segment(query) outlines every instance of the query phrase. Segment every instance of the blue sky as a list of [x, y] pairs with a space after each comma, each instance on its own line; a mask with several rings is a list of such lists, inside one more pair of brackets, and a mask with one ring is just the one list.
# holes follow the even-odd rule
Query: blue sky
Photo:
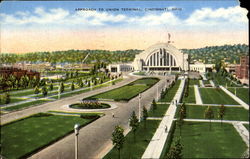
[[[2, 33], [2, 39], [7, 40], [11, 40], [15, 38], [24, 36], [29, 37], [35, 37], [35, 33], [43, 38], [36, 39], [38, 43], [53, 36], [60, 36], [63, 32], [72, 37], [76, 31], [86, 34], [92, 32], [91, 36], [98, 34], [101, 36], [98, 32], [104, 32], [115, 39], [119, 36], [123, 34], [129, 35], [132, 40], [136, 38], [130, 36], [139, 36], [148, 34], [148, 38], [145, 35], [145, 39], [149, 38], [148, 43], [156, 41], [157, 37], [167, 30], [172, 32], [178, 35], [182, 35], [186, 34], [186, 37], [194, 36], [198, 42], [203, 38], [210, 36], [212, 41], [217, 38], [221, 38], [220, 43], [246, 43], [246, 38], [245, 33], [248, 33], [248, 20], [246, 16], [247, 10], [240, 8], [237, 0], [222, 0], [218, 1], [212, 0], [203, 1], [199, 0], [194, 0], [190, 1], [79, 1], [20, 1], [6, 1], [1, 3], [0, 8], [0, 17]], [[119, 8], [120, 11], [75, 11], [76, 8], [94, 8], [98, 10], [98, 8]], [[169, 8], [167, 9], [177, 8], [182, 10], [158, 11], [144, 11], [145, 8]], [[121, 11], [122, 8], [139, 8], [143, 11]], [[234, 37], [235, 42], [227, 40], [230, 37]], [[23, 42], [22, 45], [26, 42], [21, 38], [17, 38]], [[12, 46], [6, 42], [6, 48]], [[185, 47], [182, 42], [179, 46]], [[199, 46], [205, 45], [203, 41]], [[244, 36], [243, 40], [238, 38]], [[224, 34], [218, 37], [219, 33]], [[158, 34], [152, 35], [158, 31]], [[34, 35], [28, 35], [32, 32]], [[133, 48], [137, 46], [130, 46]], [[155, 40], [150, 40], [150, 38]], [[4, 47], [2, 43], [2, 48]]]

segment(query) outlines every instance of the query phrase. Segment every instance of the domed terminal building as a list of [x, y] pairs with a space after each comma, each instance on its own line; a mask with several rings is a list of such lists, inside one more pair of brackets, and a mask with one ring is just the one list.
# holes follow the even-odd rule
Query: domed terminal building
[[151, 46], [139, 54], [137, 54], [133, 62], [129, 63], [111, 64], [107, 67], [110, 72], [117, 72], [136, 71], [157, 72], [172, 72], [187, 71], [189, 66], [188, 61], [188, 54], [183, 53], [175, 47], [168, 42], [169, 43], [158, 43], [156, 44]]
[[137, 55], [136, 56], [132, 65], [135, 71], [164, 71], [162, 72], [169, 71], [180, 71], [184, 70], [184, 71], [188, 70], [188, 54], [183, 53], [179, 50], [169, 43], [158, 43], [156, 44], [151, 46], [141, 53]]

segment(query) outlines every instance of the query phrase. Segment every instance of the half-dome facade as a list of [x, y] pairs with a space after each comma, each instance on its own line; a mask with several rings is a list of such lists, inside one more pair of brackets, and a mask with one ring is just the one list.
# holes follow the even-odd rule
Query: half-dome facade
[[153, 45], [148, 48], [144, 51], [136, 56], [133, 63], [134, 70], [139, 71], [175, 71], [188, 70], [188, 54], [183, 53], [172, 45], [168, 43], [160, 43]]

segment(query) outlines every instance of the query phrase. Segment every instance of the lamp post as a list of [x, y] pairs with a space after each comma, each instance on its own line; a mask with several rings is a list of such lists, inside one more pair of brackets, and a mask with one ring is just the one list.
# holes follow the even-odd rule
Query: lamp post
[[157, 102], [159, 99], [159, 91], [158, 93], [159, 89], [159, 82], [157, 85]]
[[75, 159], [78, 159], [78, 141], [79, 127], [80, 125], [79, 124], [75, 124], [74, 126], [75, 138]]
[[141, 120], [141, 93], [139, 93], [139, 123]]
[[60, 87], [61, 87], [59, 83], [58, 92], [58, 99], [60, 99], [60, 95], [61, 91], [60, 93]]

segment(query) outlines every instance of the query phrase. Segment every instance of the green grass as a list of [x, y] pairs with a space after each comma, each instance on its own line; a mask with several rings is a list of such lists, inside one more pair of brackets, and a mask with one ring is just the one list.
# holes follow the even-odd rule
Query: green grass
[[153, 111], [154, 110], [150, 110], [148, 113], [148, 116], [151, 117], [163, 117], [165, 114], [169, 106], [169, 104], [157, 104], [157, 109]]
[[48, 102], [47, 100], [37, 100], [35, 101], [30, 102], [26, 103], [20, 104], [14, 106], [3, 108], [3, 110], [10, 111], [18, 110], [29, 107], [34, 106]]
[[[223, 118], [225, 120], [234, 120], [245, 121], [249, 121], [249, 114], [248, 110], [245, 109], [241, 107], [226, 107], [225, 110], [225, 114]], [[205, 119], [204, 116], [204, 112], [207, 107], [208, 106], [199, 106], [193, 105], [195, 106], [190, 105], [186, 105], [187, 111], [187, 118], [190, 119]], [[211, 106], [212, 109], [214, 113], [214, 119], [216, 120], [220, 120], [220, 118], [218, 116], [219, 106]], [[179, 109], [179, 106], [176, 112], [176, 119], [179, 115], [178, 113]]]
[[199, 80], [197, 79], [189, 79], [189, 84], [190, 86], [194, 85], [198, 85], [199, 87]]
[[[10, 104], [23, 101], [27, 99], [14, 98], [11, 98], [10, 96], [10, 103], [7, 104]], [[4, 105], [5, 104], [0, 102], [0, 105]]]
[[87, 99], [113, 99], [117, 101], [122, 101], [120, 100], [128, 101], [140, 93], [146, 90], [152, 86], [159, 81], [159, 79], [153, 78], [143, 78], [130, 83], [126, 85], [109, 91], [92, 96]]
[[221, 104], [236, 105], [240, 105], [235, 101], [230, 97], [230, 96], [226, 94], [223, 90], [215, 88], [201, 88], [199, 89], [201, 96], [202, 100], [204, 104]]
[[10, 95], [15, 97], [28, 96], [34, 94], [34, 90], [29, 90], [25, 91], [25, 89], [23, 92], [19, 92], [17, 93], [11, 92]]
[[[150, 141], [154, 134], [154, 133], [158, 126], [160, 121], [154, 120], [148, 120], [146, 124], [146, 129], [144, 129], [144, 121], [141, 123], [137, 131], [136, 132], [136, 142], [134, 142], [133, 137], [133, 133], [132, 131], [128, 133], [125, 139], [125, 142], [122, 149], [121, 150], [121, 159], [127, 159], [131, 158], [136, 159], [141, 158]], [[105, 159], [114, 159], [118, 158], [118, 150], [113, 148], [104, 158]]]
[[212, 79], [216, 86], [217, 85], [227, 86], [226, 85], [229, 87], [229, 86], [234, 87], [240, 87], [238, 86], [232, 82], [233, 81], [227, 79], [227, 78], [222, 76], [218, 73], [209, 72], [207, 75], [208, 79], [209, 79], [213, 78]]
[[[245, 103], [249, 104], [249, 88], [236, 88], [236, 96], [243, 100]], [[235, 88], [228, 88], [228, 90], [234, 94], [235, 92]]]
[[94, 119], [85, 119], [75, 116], [49, 115], [51, 116], [44, 116], [30, 117], [8, 124], [1, 126], [1, 147], [2, 145], [1, 153], [4, 157], [9, 158], [19, 158], [30, 154], [58, 140], [68, 134], [73, 132], [74, 124], [78, 123], [82, 126], [87, 124]]
[[179, 87], [181, 80], [177, 80], [175, 84], [172, 88], [168, 89], [167, 93], [165, 94], [163, 98], [158, 101], [161, 102], [171, 102], [177, 91]]
[[195, 97], [194, 86], [189, 86], [188, 96], [186, 98], [184, 94], [183, 96], [183, 102], [188, 103], [196, 103]]
[[243, 124], [247, 129], [249, 132], [249, 124]]
[[[212, 123], [211, 127], [211, 131], [209, 131], [209, 123], [197, 122], [185, 122], [182, 128], [181, 144], [183, 145], [183, 149], [182, 153], [184, 158], [240, 158], [244, 152], [247, 148], [246, 144], [243, 141], [235, 129], [232, 124], [224, 124], [221, 127], [220, 123]], [[179, 128], [177, 125], [176, 127], [173, 141], [179, 138]]]

